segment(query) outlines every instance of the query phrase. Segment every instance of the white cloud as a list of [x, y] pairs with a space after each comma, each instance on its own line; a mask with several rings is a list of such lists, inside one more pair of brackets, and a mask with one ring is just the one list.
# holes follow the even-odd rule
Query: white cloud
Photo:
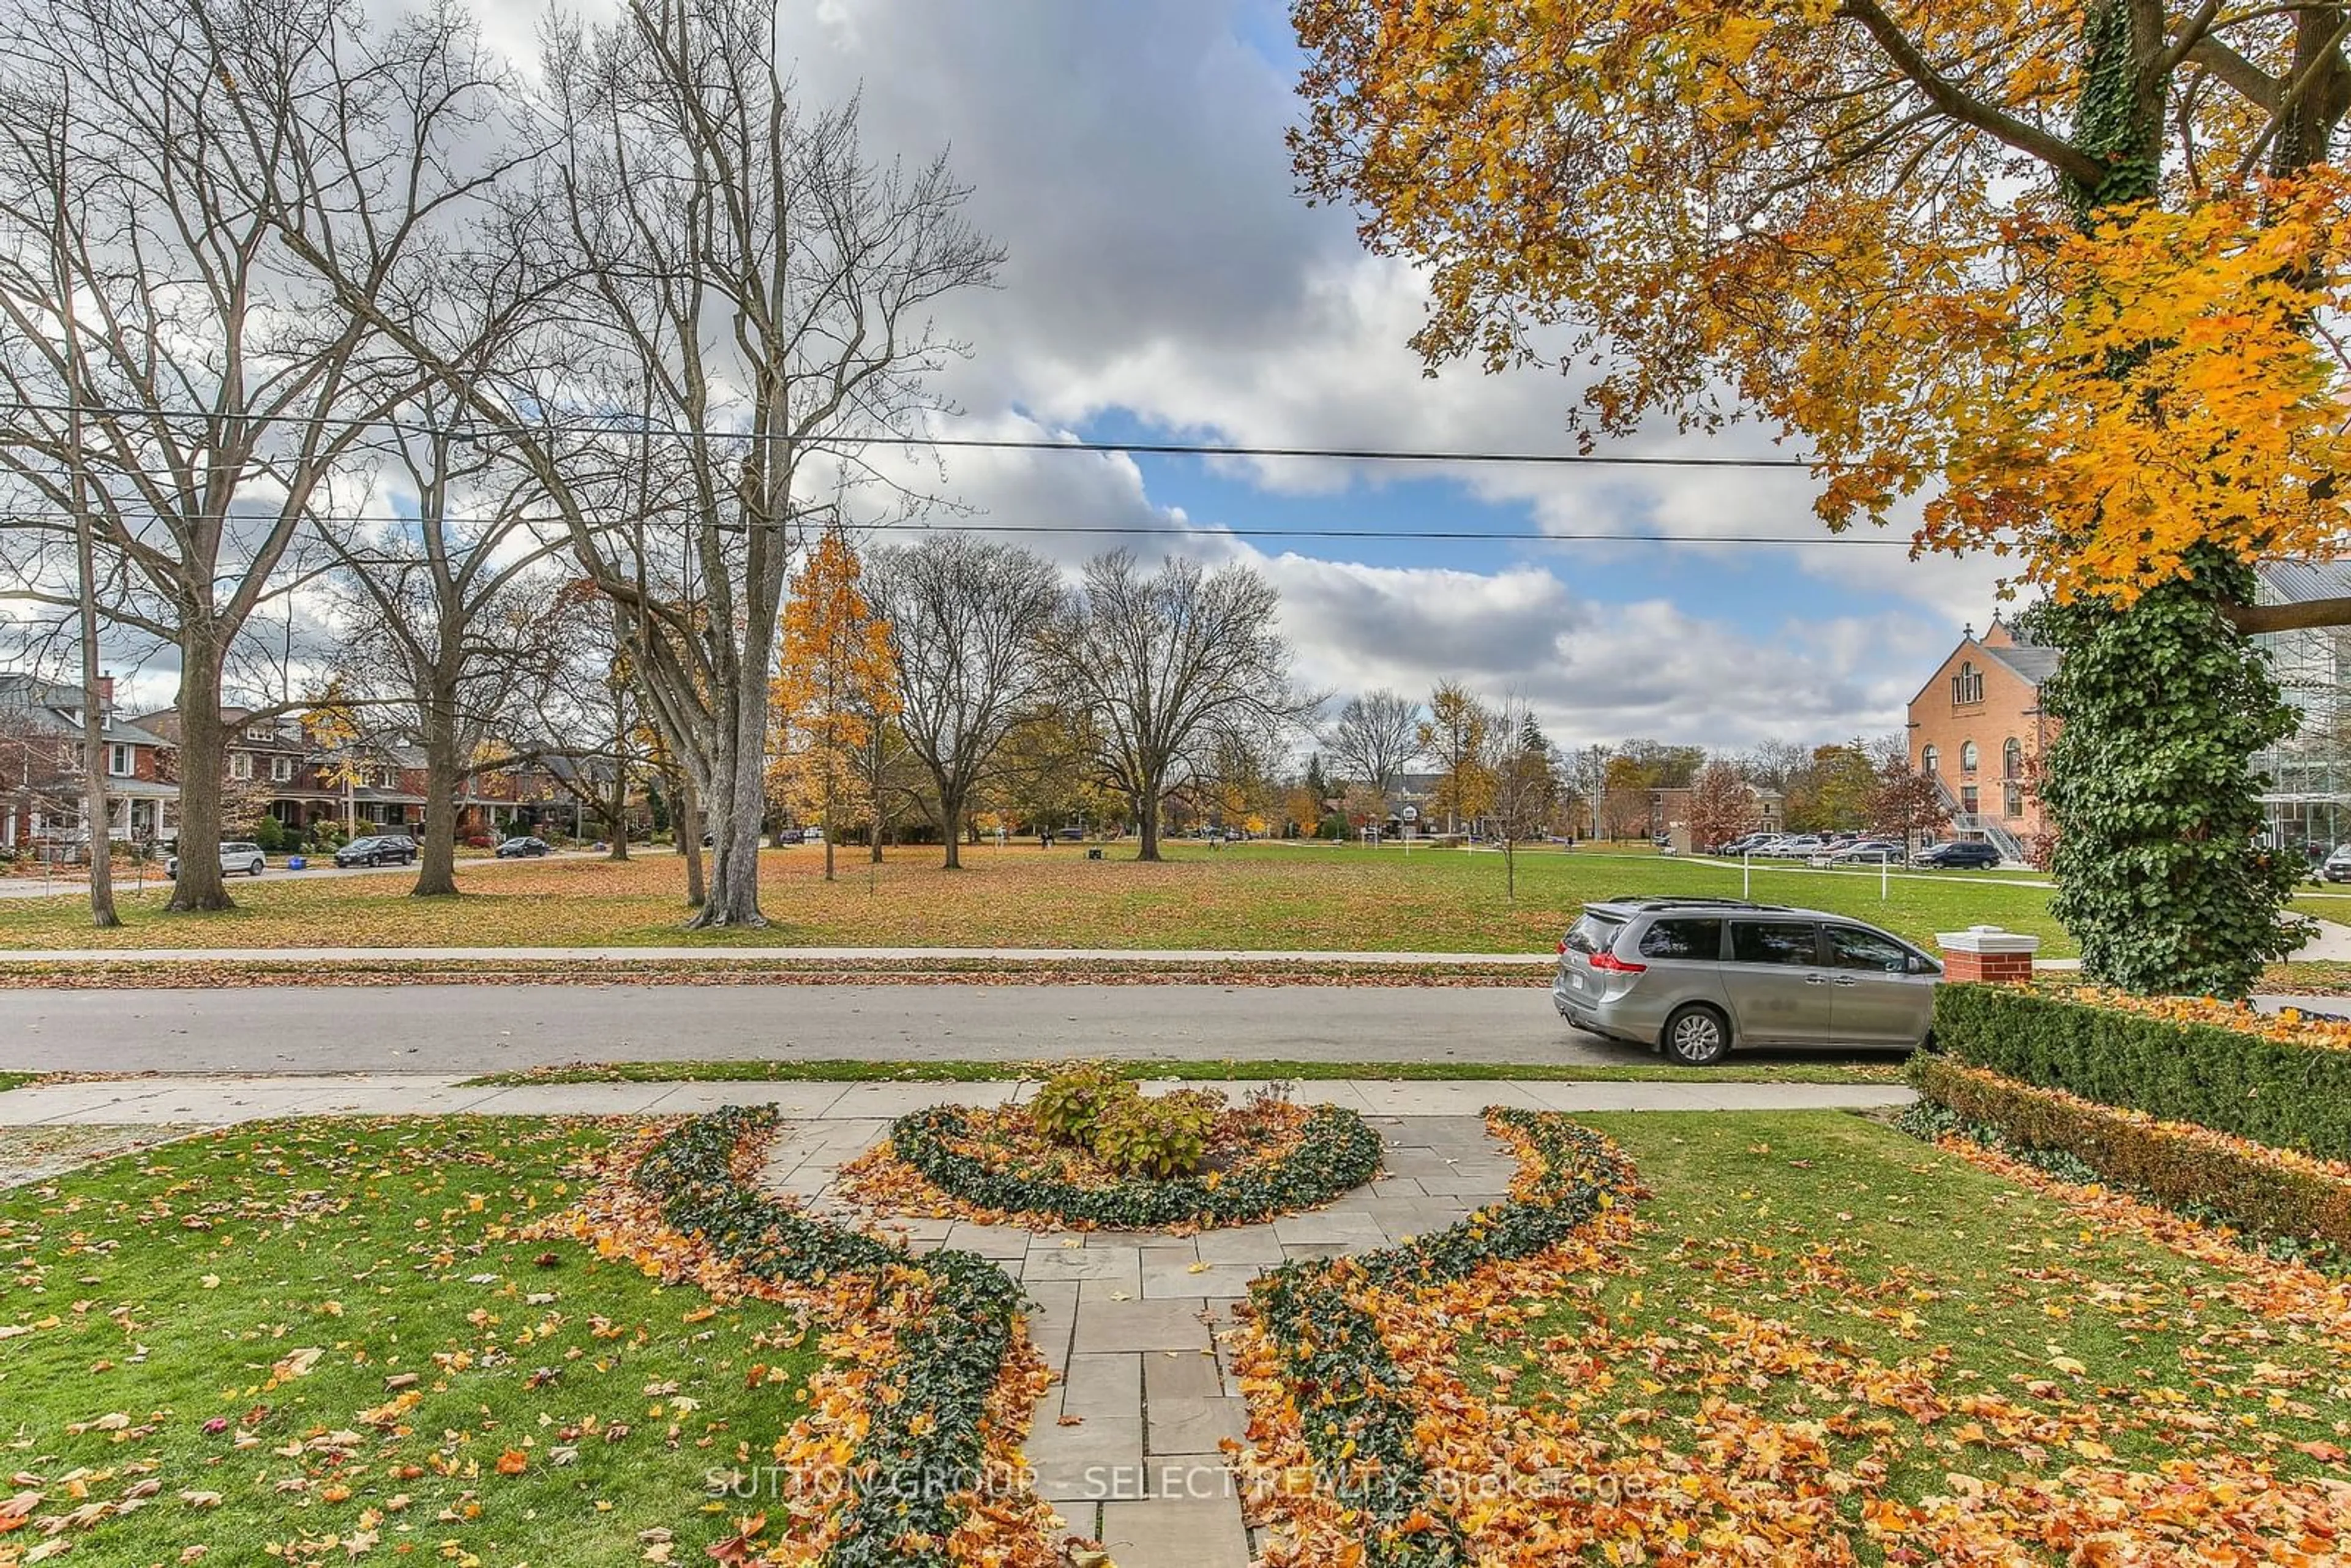
[[[942, 323], [976, 350], [941, 382], [966, 410], [959, 434], [1054, 435], [1108, 418], [1162, 432], [1254, 444], [1563, 451], [1573, 381], [1541, 370], [1489, 377], [1459, 366], [1430, 380], [1405, 342], [1423, 318], [1422, 280], [1407, 267], [1362, 252], [1347, 213], [1310, 209], [1296, 197], [1281, 134], [1297, 112], [1290, 79], [1246, 39], [1279, 33], [1284, 19], [1272, 0], [1108, 6], [1088, 0], [998, 0], [986, 6], [942, 6], [926, 0], [827, 0], [787, 17], [785, 47], [806, 96], [824, 101], [862, 91], [869, 152], [922, 160], [944, 146], [973, 193], [971, 217], [1008, 249], [1001, 288], [954, 301]], [[1577, 547], [1575, 587], [1541, 561], [1478, 572], [1264, 553], [1152, 497], [1141, 469], [1124, 457], [959, 450], [904, 473], [1004, 526], [1194, 528], [1198, 537], [1125, 540], [1146, 556], [1172, 545], [1257, 564], [1277, 582], [1310, 679], [1347, 691], [1379, 683], [1418, 691], [1446, 674], [1529, 698], [1562, 738], [1667, 737], [1733, 747], [1767, 735], [1817, 740], [1885, 727], [1965, 619], [1983, 620], [1996, 570], [1980, 563], [1908, 562], [1902, 549], [1859, 544], [1769, 553], [1730, 544], [1675, 547], [1674, 570], [1728, 580], [1761, 559], [1794, 561], [1819, 587], [1766, 629], [1742, 628], [1648, 596], [1608, 595], [1612, 569], [1656, 565], [1656, 547]], [[1465, 505], [1431, 523], [1528, 527], [1552, 534], [1641, 528], [1693, 539], [1816, 532], [1811, 480], [1799, 471], [1466, 466], [1449, 472]], [[1275, 497], [1368, 493], [1409, 471], [1320, 462], [1236, 460], [1219, 466]], [[1628, 445], [1645, 454], [1786, 455], [1751, 425], [1712, 438], [1685, 437], [1662, 422]], [[1116, 538], [1062, 532], [1025, 536], [1067, 569]], [[518, 41], [514, 7], [479, 0], [506, 47]]]

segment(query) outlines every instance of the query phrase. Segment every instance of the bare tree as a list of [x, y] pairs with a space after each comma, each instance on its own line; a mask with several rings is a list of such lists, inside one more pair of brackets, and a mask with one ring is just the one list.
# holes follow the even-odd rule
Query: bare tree
[[[367, 319], [337, 300], [387, 298], [437, 214], [489, 177], [476, 145], [506, 88], [453, 12], [439, 9], [376, 26], [355, 0], [19, 0], [0, 25], [0, 375], [11, 405], [0, 421], [0, 468], [30, 502], [1, 540], [23, 600], [69, 608], [76, 602], [48, 570], [62, 517], [89, 518], [108, 619], [175, 648], [181, 680], [180, 868], [171, 908], [227, 908], [217, 861], [226, 732], [220, 714], [225, 664], [258, 606], [286, 587], [280, 574], [307, 519], [338, 510], [332, 483], [351, 446], [402, 395]], [[277, 242], [290, 231], [337, 260], [340, 285], [328, 291]]]
[[1549, 831], [1561, 794], [1556, 758], [1524, 702], [1513, 699], [1507, 701], [1489, 729], [1484, 766], [1491, 783], [1488, 819], [1506, 864], [1506, 896], [1515, 899], [1515, 853], [1522, 841], [1539, 839]]
[[997, 765], [1007, 735], [1038, 702], [1043, 674], [1038, 643], [1060, 604], [1060, 583], [1049, 561], [1018, 547], [944, 532], [927, 536], [916, 545], [875, 550], [869, 577], [873, 603], [889, 622], [899, 677], [899, 728], [930, 781], [930, 801], [950, 869], [959, 868], [961, 828], [973, 798]]
[[1384, 819], [1390, 794], [1399, 784], [1405, 769], [1425, 753], [1420, 733], [1425, 716], [1419, 702], [1390, 689], [1374, 689], [1347, 701], [1336, 724], [1322, 739], [1324, 747], [1347, 779], [1363, 781], [1378, 796], [1377, 812]]
[[[812, 114], [801, 110], [778, 58], [776, 0], [640, 0], [610, 26], [557, 25], [547, 57], [548, 107], [557, 130], [555, 166], [542, 188], [518, 193], [497, 236], [493, 284], [512, 292], [480, 319], [573, 339], [609, 386], [643, 385], [653, 419], [673, 444], [686, 483], [673, 517], [697, 567], [697, 595], [650, 602], [635, 561], [616, 550], [607, 519], [572, 480], [563, 447], [583, 398], [576, 364], [545, 375], [534, 388], [469, 393], [474, 411], [513, 440], [567, 528], [580, 567], [632, 617], [640, 685], [706, 809], [715, 847], [708, 897], [693, 926], [764, 925], [757, 892], [768, 699], [783, 587], [815, 498], [880, 480], [859, 437], [918, 434], [925, 414], [944, 407], [926, 382], [962, 346], [940, 335], [930, 312], [944, 295], [991, 281], [1001, 256], [961, 215], [967, 194], [939, 158], [913, 171], [867, 162], [858, 144], [856, 104]], [[477, 329], [453, 346], [444, 322], [418, 318], [402, 329], [412, 350], [433, 341], [454, 366], [489, 335]], [[313, 266], [340, 277], [333, 256], [297, 247]], [[629, 404], [590, 395], [591, 421]]]
[[1322, 706], [1321, 697], [1301, 694], [1293, 684], [1290, 649], [1278, 631], [1279, 597], [1270, 584], [1246, 565], [1228, 565], [1211, 573], [1196, 561], [1170, 556], [1157, 571], [1145, 575], [1132, 553], [1123, 550], [1094, 557], [1053, 626], [1049, 643], [1056, 685], [1091, 716], [1095, 769], [1129, 801], [1139, 823], [1139, 860], [1158, 861], [1161, 803], [1170, 788], [1185, 782], [1222, 735], [1286, 729], [1306, 722]]
[[415, 503], [415, 518], [379, 523], [348, 537], [339, 528], [326, 532], [351, 611], [350, 640], [339, 662], [348, 687], [376, 717], [362, 729], [382, 729], [388, 721], [413, 730], [425, 757], [424, 825], [414, 896], [455, 895], [455, 798], [530, 683], [552, 679], [557, 622], [551, 601], [559, 585], [543, 568], [557, 543], [535, 532], [528, 513], [537, 487], [489, 442], [475, 442], [459, 425], [455, 397], [437, 385], [421, 394], [405, 423], [386, 432], [376, 446]]

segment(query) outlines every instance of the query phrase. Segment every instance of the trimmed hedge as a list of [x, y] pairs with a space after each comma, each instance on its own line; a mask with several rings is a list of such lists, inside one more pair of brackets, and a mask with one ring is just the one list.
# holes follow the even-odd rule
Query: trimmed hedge
[[941, 1105], [903, 1116], [893, 1125], [892, 1146], [896, 1156], [945, 1193], [987, 1208], [1051, 1215], [1067, 1221], [1123, 1228], [1154, 1228], [1176, 1224], [1212, 1226], [1249, 1223], [1320, 1206], [1368, 1181], [1377, 1171], [1382, 1150], [1378, 1136], [1358, 1113], [1339, 1106], [1318, 1106], [1306, 1119], [1299, 1145], [1280, 1159], [1224, 1174], [1212, 1183], [1202, 1176], [1162, 1180], [1135, 1179], [1097, 1187], [1000, 1171], [952, 1146], [949, 1140], [969, 1134], [968, 1113], [961, 1107]]
[[1431, 1484], [1414, 1437], [1418, 1412], [1406, 1377], [1385, 1348], [1374, 1318], [1352, 1296], [1363, 1285], [1424, 1289], [1458, 1281], [1487, 1262], [1528, 1257], [1563, 1241], [1616, 1199], [1636, 1190], [1632, 1166], [1607, 1139], [1558, 1113], [1502, 1108], [1486, 1113], [1520, 1137], [1534, 1161], [1520, 1197], [1477, 1211], [1443, 1231], [1352, 1260], [1291, 1261], [1250, 1283], [1258, 1322], [1283, 1359], [1308, 1450], [1324, 1475], [1350, 1477], [1349, 1504], [1363, 1515], [1364, 1563], [1371, 1568], [1464, 1568], [1471, 1555], [1448, 1502]]
[[953, 1568], [944, 1543], [963, 1521], [950, 1505], [955, 1490], [984, 1481], [987, 1459], [983, 1418], [989, 1396], [1014, 1345], [1015, 1319], [1024, 1301], [1019, 1287], [992, 1262], [971, 1253], [942, 1249], [914, 1257], [870, 1236], [812, 1219], [740, 1185], [734, 1176], [734, 1154], [746, 1137], [777, 1123], [774, 1107], [729, 1107], [688, 1121], [658, 1142], [640, 1163], [635, 1180], [658, 1204], [673, 1229], [703, 1237], [719, 1254], [762, 1279], [818, 1286], [835, 1274], [903, 1270], [910, 1285], [928, 1291], [936, 1308], [901, 1333], [898, 1355], [879, 1371], [868, 1428], [850, 1463], [861, 1484], [844, 1492], [842, 1534], [824, 1560], [830, 1568]]
[[2161, 1120], [2192, 1123], [2272, 1145], [2331, 1159], [2351, 1159], [2351, 1051], [2283, 1043], [2213, 1025], [2168, 1020], [2069, 1000], [2011, 987], [1961, 984], [1936, 988], [1933, 1031], [1939, 1047], [1959, 1061], [2039, 1087], [2064, 1090], [2085, 1099], [2139, 1111]]
[[2138, 1192], [2176, 1211], [2218, 1218], [2255, 1239], [2290, 1241], [2328, 1251], [2351, 1248], [2351, 1183], [2255, 1155], [1983, 1071], [1922, 1055], [1912, 1061], [1912, 1081], [1925, 1100], [1946, 1108], [1964, 1122], [1991, 1127], [2021, 1153], [2055, 1151], [2074, 1157], [2110, 1186]]

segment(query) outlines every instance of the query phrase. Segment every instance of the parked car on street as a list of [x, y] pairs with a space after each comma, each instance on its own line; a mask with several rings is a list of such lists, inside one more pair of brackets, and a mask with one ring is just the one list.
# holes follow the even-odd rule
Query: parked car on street
[[2351, 844], [2336, 846], [2321, 863], [2318, 873], [2323, 880], [2329, 883], [2351, 882]]
[[[222, 874], [246, 874], [257, 877], [262, 874], [266, 863], [266, 854], [257, 844], [250, 841], [224, 841], [217, 846]], [[175, 852], [165, 860], [163, 873], [166, 878], [176, 878], [179, 858]]]
[[338, 868], [413, 863], [418, 853], [416, 842], [404, 835], [376, 835], [353, 840], [335, 852], [334, 862]]
[[1719, 1063], [1735, 1048], [1763, 1045], [1916, 1049], [1926, 1040], [1940, 963], [1902, 939], [1864, 923], [1823, 912], [1728, 899], [1630, 898], [1592, 903], [1561, 941], [1552, 998], [1562, 1018], [1588, 1031], [1658, 1049], [1675, 1064], [1697, 1067]]
[[1813, 855], [1826, 852], [1830, 846], [1824, 837], [1815, 834], [1800, 834], [1781, 838], [1764, 852], [1776, 858], [1808, 859]]
[[1961, 840], [1926, 846], [1912, 856], [1912, 865], [1931, 869], [1990, 869], [1999, 865], [2003, 858], [1997, 847], [1987, 841], [1979, 840]]
[[520, 858], [543, 856], [551, 852], [552, 846], [545, 841], [535, 836], [521, 836], [504, 840], [496, 847], [495, 852], [496, 858]]

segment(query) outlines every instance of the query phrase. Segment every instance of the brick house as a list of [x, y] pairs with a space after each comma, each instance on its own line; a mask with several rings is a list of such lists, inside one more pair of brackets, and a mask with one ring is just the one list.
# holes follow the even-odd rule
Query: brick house
[[2058, 651], [2026, 641], [2013, 626], [1997, 616], [1980, 638], [1971, 628], [1908, 705], [1907, 727], [1911, 767], [1934, 780], [1950, 815], [1953, 837], [1989, 839], [2009, 858], [2022, 860], [2044, 830], [2042, 806], [2031, 780], [2053, 731], [2040, 705], [2040, 686], [2058, 666]]
[[[1705, 847], [1695, 843], [1690, 824], [1690, 806], [1693, 790], [1686, 786], [1646, 790], [1649, 837], [1667, 836], [1679, 853]], [[1750, 801], [1754, 820], [1752, 831], [1779, 831], [1783, 829], [1784, 794], [1746, 782], [1741, 786]]]
[[[84, 822], [83, 705], [81, 688], [20, 674], [0, 674], [0, 851], [44, 850], [78, 859], [89, 838]], [[111, 815], [106, 836], [118, 842], [143, 842], [170, 838], [173, 832], [172, 810], [179, 790], [170, 779], [168, 738], [112, 712], [112, 679], [100, 680], [106, 768]]]

